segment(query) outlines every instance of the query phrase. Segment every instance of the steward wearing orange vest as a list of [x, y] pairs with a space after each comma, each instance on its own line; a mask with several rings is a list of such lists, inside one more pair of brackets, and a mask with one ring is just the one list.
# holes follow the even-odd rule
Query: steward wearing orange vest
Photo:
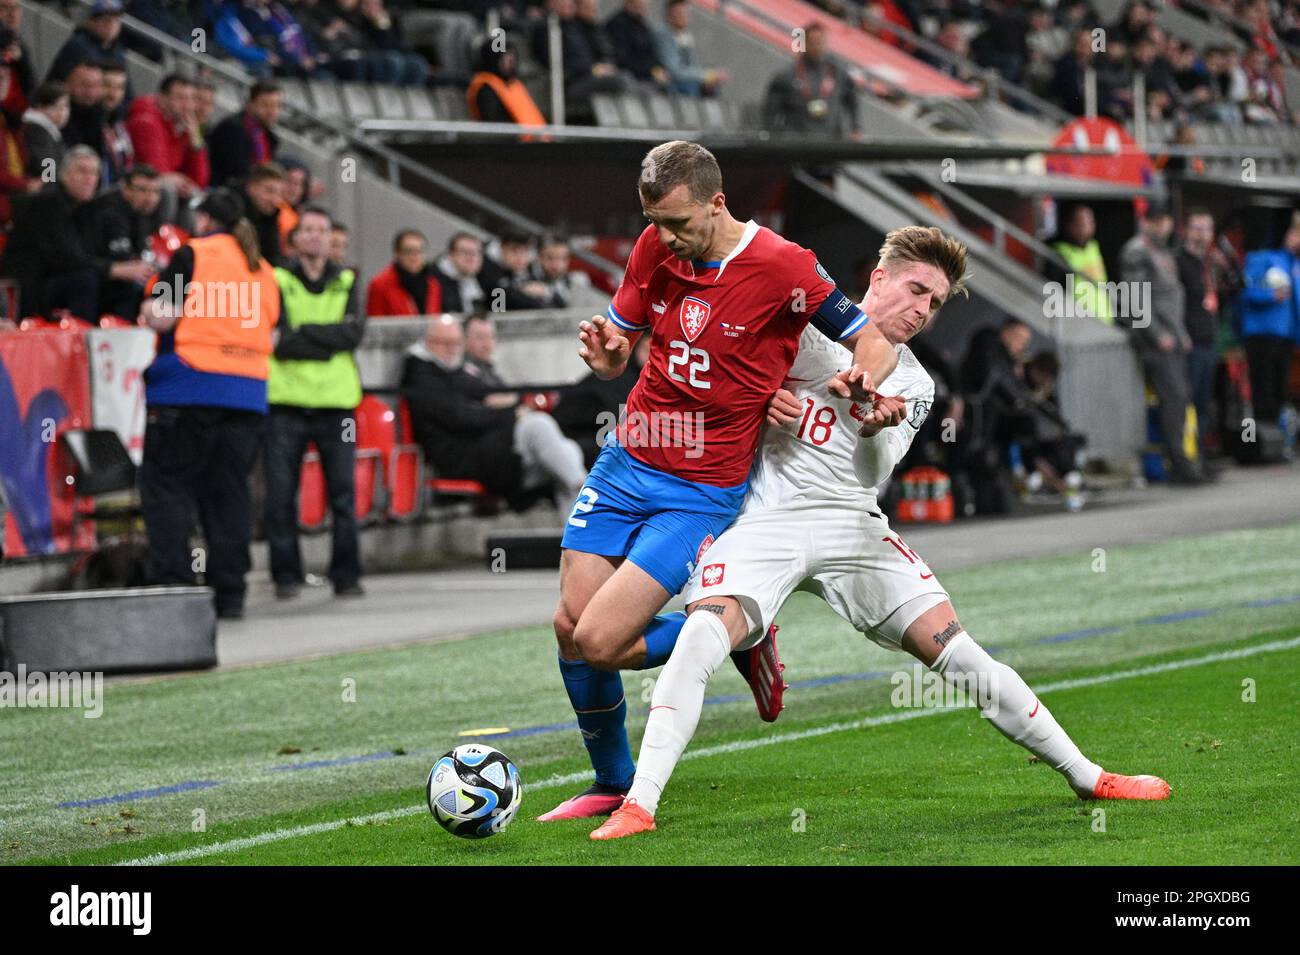
[[516, 75], [517, 53], [508, 45], [498, 53], [491, 48], [495, 40], [488, 38], [480, 47], [480, 70], [473, 77], [467, 90], [468, 105], [471, 116], [476, 120], [488, 122], [509, 123], [533, 127], [546, 125], [546, 120], [524, 84]]
[[[192, 584], [198, 572], [215, 591], [218, 617], [242, 617], [252, 520], [249, 480], [262, 436], [267, 410], [267, 383], [274, 331], [280, 316], [280, 293], [272, 267], [263, 257], [238, 195], [218, 188], [195, 209], [196, 236], [175, 254], [165, 272], [151, 281], [141, 312], [142, 321], [160, 333], [156, 358], [145, 374], [147, 419], [140, 483], [141, 502], [150, 548], [147, 576], [155, 584]], [[191, 551], [190, 536], [197, 511], [207, 546], [205, 551]]]

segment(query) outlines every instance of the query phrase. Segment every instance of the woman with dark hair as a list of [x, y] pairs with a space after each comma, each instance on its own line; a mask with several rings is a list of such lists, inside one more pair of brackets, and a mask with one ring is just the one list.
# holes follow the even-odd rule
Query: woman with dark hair
[[[237, 193], [217, 188], [194, 207], [195, 237], [177, 252], [164, 273], [149, 283], [140, 321], [159, 332], [156, 358], [145, 374], [147, 421], [139, 491], [150, 547], [148, 577], [154, 584], [192, 584], [200, 571], [214, 591], [218, 617], [242, 618], [252, 522], [249, 482], [268, 411], [267, 378], [280, 306], [279, 287]], [[197, 511], [207, 551], [191, 552], [190, 537]]]

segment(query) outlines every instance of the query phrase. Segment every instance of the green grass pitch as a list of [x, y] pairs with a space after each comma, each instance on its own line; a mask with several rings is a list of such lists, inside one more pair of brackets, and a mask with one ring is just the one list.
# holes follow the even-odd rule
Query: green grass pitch
[[[661, 803], [658, 832], [607, 845], [586, 839], [593, 822], [535, 823], [534, 817], [577, 789], [586, 763], [576, 730], [550, 728], [573, 721], [555, 668], [553, 636], [543, 626], [442, 643], [192, 676], [110, 684], [99, 720], [72, 710], [0, 710], [0, 861], [106, 864], [143, 859], [204, 864], [1294, 864], [1300, 861], [1300, 813], [1293, 795], [1300, 759], [1300, 524], [1119, 548], [1043, 560], [1005, 562], [943, 575], [966, 630], [1025, 676], [1089, 757], [1118, 772], [1162, 774], [1175, 790], [1167, 803], [1083, 803], [1060, 780], [969, 710], [904, 710], [890, 706], [890, 674], [911, 667], [911, 658], [871, 646], [809, 595], [796, 595], [781, 613], [781, 647], [792, 684], [787, 710], [775, 725], [758, 722], [745, 686], [729, 667], [714, 680], [698, 733]], [[459, 841], [440, 830], [422, 805], [424, 776], [436, 755], [471, 738], [499, 746], [519, 764], [526, 785], [521, 815], [500, 837]], [[625, 674], [634, 749], [639, 741], [655, 672]], [[458, 734], [508, 726], [516, 735]]]

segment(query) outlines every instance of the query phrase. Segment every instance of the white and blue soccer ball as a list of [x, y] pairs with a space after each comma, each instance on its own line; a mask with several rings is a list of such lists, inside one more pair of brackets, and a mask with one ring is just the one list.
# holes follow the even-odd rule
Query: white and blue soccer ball
[[454, 835], [467, 838], [483, 838], [499, 833], [514, 819], [522, 800], [522, 782], [517, 768], [507, 756], [494, 748], [478, 743], [457, 746], [437, 760], [430, 771], [426, 785], [427, 802], [431, 812], [440, 825]]

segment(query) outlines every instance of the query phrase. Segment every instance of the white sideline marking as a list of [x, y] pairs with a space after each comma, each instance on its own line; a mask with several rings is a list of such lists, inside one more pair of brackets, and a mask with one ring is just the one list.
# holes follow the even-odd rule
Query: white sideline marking
[[[350, 825], [362, 825], [428, 812], [426, 805], [418, 805], [355, 817], [270, 831], [262, 834], [121, 861], [115, 865], [162, 865], [247, 849], [261, 845], [334, 831]], [[731, 753], [827, 735], [833, 733], [882, 725], [949, 712], [948, 708], [918, 708], [787, 733], [730, 742], [688, 751], [682, 757], [682, 761]], [[1236, 650], [1222, 651], [1195, 658], [1164, 663], [1089, 677], [1059, 681], [1032, 688], [1037, 695], [1173, 671], [1275, 651], [1300, 647], [1300, 636]], [[527, 786], [528, 790], [544, 789], [584, 782], [590, 778], [590, 770], [563, 775], [552, 776]]]

